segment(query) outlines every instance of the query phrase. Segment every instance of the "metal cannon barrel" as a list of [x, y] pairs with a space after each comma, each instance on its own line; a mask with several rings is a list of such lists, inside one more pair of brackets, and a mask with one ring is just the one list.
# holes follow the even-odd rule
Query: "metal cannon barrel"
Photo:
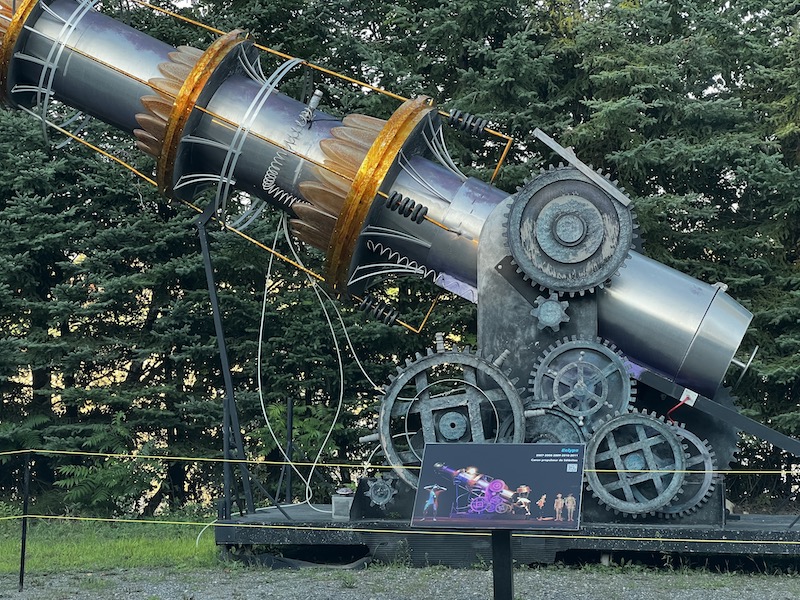
[[[313, 102], [301, 102], [279, 92], [279, 83], [303, 62], [290, 58], [268, 76], [261, 72], [255, 47], [238, 31], [225, 35], [206, 50], [172, 47], [94, 10], [95, 1], [55, 0], [50, 3], [28, 0], [19, 4], [10, 23], [4, 25], [0, 58], [0, 91], [7, 102], [49, 119], [53, 99], [137, 136], [139, 147], [158, 158], [158, 186], [168, 195], [191, 200], [211, 187], [216, 189], [217, 208], [224, 211], [228, 201], [241, 191], [286, 211], [292, 218], [292, 230], [299, 237], [327, 253], [325, 280], [339, 294], [360, 294], [374, 281], [397, 273], [420, 276], [473, 302], [478, 302], [478, 247], [502, 233], [495, 228], [489, 235], [483, 227], [496, 210], [504, 210], [508, 194], [482, 181], [462, 175], [446, 154], [438, 112], [426, 98], [405, 102], [388, 121], [350, 114], [340, 120], [313, 107]], [[597, 291], [598, 334], [616, 343], [631, 359], [705, 395], [714, 396], [753, 316], [722, 291], [633, 252], [608, 286]]]

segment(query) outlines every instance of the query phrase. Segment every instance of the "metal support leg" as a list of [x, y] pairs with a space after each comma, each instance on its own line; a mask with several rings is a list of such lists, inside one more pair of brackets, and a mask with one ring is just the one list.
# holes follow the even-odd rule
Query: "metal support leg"
[[[243, 444], [234, 399], [234, 389], [222, 323], [212, 263], [209, 248], [206, 226], [213, 215], [213, 210], [210, 206], [196, 221], [205, 268], [209, 297], [211, 303], [225, 389], [225, 395], [223, 403], [223, 434], [225, 505], [226, 518], [230, 518], [232, 509], [230, 493], [232, 481], [232, 468], [231, 459], [244, 460]], [[255, 511], [252, 493], [249, 471], [244, 463], [239, 463], [244, 491], [246, 509], [249, 513]], [[232, 443], [235, 444], [235, 456], [231, 453]]]
[[[231, 459], [238, 459], [246, 510], [250, 513], [255, 513], [250, 473], [244, 461], [244, 444], [235, 403], [234, 390], [215, 281], [213, 266], [211, 259], [206, 226], [213, 216], [215, 211], [212, 202], [195, 222], [197, 227], [202, 251], [209, 295], [211, 304], [225, 388], [225, 397], [223, 403], [223, 450], [225, 459], [223, 472], [224, 496], [224, 519], [230, 518], [232, 513], [232, 494], [233, 476]], [[260, 490], [277, 507], [287, 520], [293, 520], [268, 492], [256, 481]]]

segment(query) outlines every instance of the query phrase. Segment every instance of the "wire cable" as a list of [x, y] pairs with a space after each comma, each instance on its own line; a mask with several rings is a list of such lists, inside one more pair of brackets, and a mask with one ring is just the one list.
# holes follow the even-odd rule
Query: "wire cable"
[[[306, 275], [318, 300], [331, 334], [334, 345], [339, 377], [339, 392], [336, 411], [332, 422], [314, 460], [310, 470], [306, 486], [306, 500], [312, 509], [319, 512], [328, 512], [315, 508], [311, 502], [313, 495], [310, 484], [311, 479], [326, 446], [331, 437], [342, 410], [344, 401], [344, 373], [342, 356], [337, 335], [328, 311], [320, 294], [316, 281]], [[303, 264], [302, 260], [297, 252], [288, 229], [288, 221], [283, 218], [283, 230], [286, 241], [294, 258], [298, 263]]]

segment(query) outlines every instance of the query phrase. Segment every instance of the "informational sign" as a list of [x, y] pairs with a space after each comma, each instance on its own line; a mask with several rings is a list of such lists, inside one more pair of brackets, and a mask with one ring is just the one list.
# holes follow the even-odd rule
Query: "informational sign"
[[540, 529], [575, 530], [579, 528], [582, 495], [584, 444], [463, 444], [429, 443], [425, 447], [411, 525], [428, 527], [480, 529]]

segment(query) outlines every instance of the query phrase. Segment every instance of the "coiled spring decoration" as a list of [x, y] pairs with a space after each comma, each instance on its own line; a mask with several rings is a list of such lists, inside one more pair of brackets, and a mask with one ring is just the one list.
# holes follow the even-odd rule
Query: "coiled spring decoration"
[[454, 128], [470, 132], [475, 135], [483, 135], [488, 124], [488, 120], [469, 113], [464, 112], [452, 108], [449, 112], [448, 124]]
[[277, 186], [275, 182], [286, 159], [303, 130], [311, 122], [315, 110], [319, 104], [322, 97], [322, 91], [316, 90], [312, 96], [308, 104], [298, 116], [282, 148], [277, 151], [265, 173], [262, 183], [262, 188], [274, 198], [276, 202], [287, 208], [298, 202], [302, 202], [299, 198]]
[[394, 324], [399, 314], [398, 310], [394, 308], [386, 302], [368, 294], [359, 304], [358, 308], [366, 313], [371, 317], [379, 320], [385, 324], [390, 325]]
[[421, 276], [424, 279], [429, 278], [434, 282], [438, 277], [438, 273], [434, 270], [429, 268], [414, 261], [380, 242], [372, 240], [366, 240], [366, 248], [371, 251], [389, 261], [403, 268], [404, 272]]
[[273, 183], [268, 187], [263, 189], [273, 198], [275, 204], [282, 206], [284, 208], [289, 208], [295, 204], [304, 201], [296, 196], [284, 190], [275, 184]]
[[418, 203], [409, 197], [406, 197], [396, 191], [392, 191], [388, 196], [386, 202], [386, 207], [391, 210], [396, 211], [402, 216], [408, 218], [417, 223], [422, 223], [428, 212], [428, 208], [420, 203]]

